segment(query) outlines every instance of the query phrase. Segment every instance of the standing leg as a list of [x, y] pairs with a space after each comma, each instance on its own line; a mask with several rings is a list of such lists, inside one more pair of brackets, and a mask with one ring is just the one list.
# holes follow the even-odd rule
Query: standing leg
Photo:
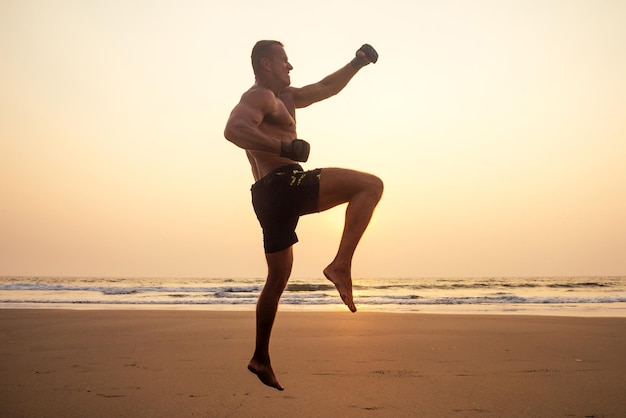
[[254, 354], [248, 365], [248, 369], [259, 377], [262, 383], [282, 391], [283, 387], [278, 383], [271, 366], [269, 351], [269, 344], [271, 332], [275, 318], [280, 298], [287, 284], [291, 272], [293, 261], [293, 255], [292, 246], [279, 252], [266, 254], [266, 258], [268, 266], [268, 273], [267, 280], [259, 297], [256, 310], [256, 345]]
[[343, 203], [348, 203], [346, 211], [344, 228], [338, 251], [334, 259], [324, 270], [324, 274], [335, 286], [344, 302], [353, 313], [357, 310], [353, 301], [351, 268], [352, 260], [356, 247], [368, 225], [375, 209], [382, 195], [383, 189], [383, 183], [379, 178], [370, 174], [344, 169], [328, 168], [323, 170], [320, 179], [319, 210], [323, 211]]

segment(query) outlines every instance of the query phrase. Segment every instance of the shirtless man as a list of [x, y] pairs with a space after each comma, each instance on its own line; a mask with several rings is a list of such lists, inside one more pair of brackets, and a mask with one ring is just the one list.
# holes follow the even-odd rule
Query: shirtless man
[[269, 353], [269, 341], [280, 298], [287, 284], [293, 265], [293, 246], [298, 240], [295, 231], [299, 216], [326, 210], [347, 202], [344, 229], [336, 257], [323, 271], [326, 278], [334, 284], [342, 300], [352, 312], [356, 312], [352, 291], [351, 263], [355, 249], [369, 222], [383, 191], [383, 183], [379, 178], [370, 174], [339, 168], [327, 168], [305, 171], [298, 163], [308, 160], [310, 146], [307, 142], [296, 138], [295, 110], [328, 98], [340, 92], [361, 68], [377, 61], [378, 55], [370, 45], [362, 45], [350, 63], [318, 82], [301, 88], [290, 87], [290, 73], [292, 68], [282, 44], [277, 41], [260, 41], [254, 46], [251, 58], [256, 83], [242, 97], [231, 113], [224, 132], [227, 139], [246, 151], [255, 181], [251, 189], [253, 206], [262, 228], [268, 273], [265, 285], [258, 299], [256, 311], [256, 347], [248, 368], [266, 385], [283, 390], [272, 370]]

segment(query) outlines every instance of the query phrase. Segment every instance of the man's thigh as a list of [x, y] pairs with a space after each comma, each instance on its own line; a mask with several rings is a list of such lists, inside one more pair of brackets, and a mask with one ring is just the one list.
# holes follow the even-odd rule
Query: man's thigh
[[368, 173], [348, 169], [338, 168], [323, 168], [320, 177], [320, 186], [318, 207], [320, 211], [324, 211], [341, 204], [348, 202], [356, 194], [372, 187], [378, 187], [380, 180], [375, 176]]

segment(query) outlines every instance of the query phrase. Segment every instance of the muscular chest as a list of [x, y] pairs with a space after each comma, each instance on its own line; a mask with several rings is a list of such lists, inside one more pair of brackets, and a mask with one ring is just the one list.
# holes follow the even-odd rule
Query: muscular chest
[[265, 116], [263, 123], [266, 128], [277, 129], [284, 131], [295, 132], [295, 108], [292, 102], [285, 103], [281, 98], [276, 98], [276, 104], [273, 111]]

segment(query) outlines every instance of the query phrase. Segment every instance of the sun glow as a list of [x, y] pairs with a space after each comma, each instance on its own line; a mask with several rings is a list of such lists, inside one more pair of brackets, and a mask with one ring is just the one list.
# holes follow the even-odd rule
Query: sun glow
[[[245, 154], [222, 137], [229, 112], [254, 80], [249, 61], [251, 47], [259, 38], [282, 40], [293, 66], [292, 81], [296, 87], [316, 82], [348, 62], [358, 47], [367, 41], [379, 51], [380, 61], [361, 70], [344, 91], [331, 99], [297, 111], [298, 133], [313, 146], [305, 169], [335, 166], [371, 172], [385, 181], [385, 194], [357, 250], [354, 267], [365, 276], [618, 275], [626, 271], [626, 259], [619, 251], [626, 247], [626, 165], [625, 79], [626, 2], [547, 1], [419, 2], [321, 2], [313, 9], [281, 0], [268, 5], [246, 2], [246, 14], [241, 14], [241, 2], [190, 2], [183, 5], [173, 0], [147, 2], [71, 1], [0, 1], [1, 36], [0, 97], [0, 275], [144, 275], [257, 277], [265, 272], [260, 228], [250, 204], [249, 188], [252, 180]], [[300, 219], [295, 276], [316, 277], [336, 251], [343, 228], [344, 206]], [[267, 25], [281, 15], [280, 25]]]

